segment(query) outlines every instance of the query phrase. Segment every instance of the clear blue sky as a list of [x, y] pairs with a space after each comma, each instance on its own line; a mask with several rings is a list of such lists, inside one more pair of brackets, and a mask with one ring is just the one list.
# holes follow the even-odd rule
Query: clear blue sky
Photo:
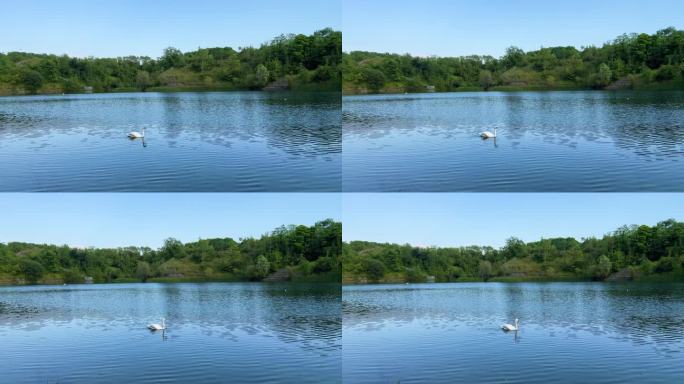
[[326, 218], [341, 219], [341, 195], [329, 193], [313, 194], [278, 193], [274, 194], [246, 193], [240, 194], [145, 193], [141, 194], [126, 193], [104, 194], [19, 194], [1, 193], [0, 198], [0, 210], [3, 218], [0, 222], [0, 242], [16, 241], [77, 246], [117, 247], [131, 245], [158, 248], [167, 237], [174, 237], [186, 242], [200, 238], [225, 237], [239, 238], [252, 236], [257, 237], [284, 224], [302, 224], [309, 225]]
[[587, 194], [575, 193], [519, 194], [507, 193], [435, 194], [345, 194], [343, 201], [343, 237], [345, 241], [361, 240], [430, 246], [490, 245], [496, 247], [502, 246], [507, 238], [515, 236], [527, 241], [535, 241], [541, 238], [573, 236], [577, 238], [593, 236], [600, 237], [622, 225], [639, 224], [653, 225], [670, 217], [684, 222], [684, 194]]
[[584, 0], [562, 1], [534, 0], [372, 0], [343, 0], [344, 51], [360, 50], [397, 53], [408, 53], [420, 56], [458, 56], [474, 54], [502, 56], [507, 46], [516, 45], [527, 51], [549, 46], [568, 45], [576, 46], [601, 45], [623, 33], [638, 32], [653, 33], [660, 29], [671, 26], [682, 28], [684, 24], [684, 0]]
[[302, 33], [307, 34], [326, 27], [341, 28], [341, 0], [262, 0], [254, 1], [196, 0], [2, 0], [0, 26], [0, 52], [17, 51], [60, 54], [82, 57], [88, 56], [111, 57], [134, 55], [158, 57], [166, 47], [173, 46], [184, 51], [194, 50], [200, 47], [222, 47], [257, 46], [283, 33]]

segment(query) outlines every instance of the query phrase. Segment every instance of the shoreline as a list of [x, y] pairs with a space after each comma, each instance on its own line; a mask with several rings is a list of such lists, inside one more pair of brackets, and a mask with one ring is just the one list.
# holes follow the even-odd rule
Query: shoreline
[[215, 88], [188, 87], [186, 88], [171, 88], [149, 89], [145, 91], [141, 91], [132, 89], [127, 89], [118, 91], [102, 92], [89, 92], [69, 93], [47, 92], [31, 94], [21, 93], [0, 93], [0, 98], [19, 97], [52, 96], [68, 96], [116, 94], [154, 94], [177, 93], [219, 93], [242, 92], [265, 93], [339, 93], [340, 89], [313, 88], [277, 89], [278, 90], [248, 89], [222, 88], [220, 87]]
[[56, 287], [61, 286], [81, 286], [104, 285], [140, 284], [191, 284], [214, 283], [245, 283], [264, 284], [268, 285], [273, 284], [342, 284], [338, 281], [334, 281], [323, 279], [298, 279], [282, 281], [262, 281], [240, 280], [218, 279], [183, 279], [175, 278], [165, 279], [149, 279], [145, 282], [133, 279], [127, 280], [107, 282], [79, 283], [62, 283], [52, 282], [29, 284], [0, 284], [0, 288], [7, 287], [29, 287], [34, 286], [47, 287], [52, 286]]
[[343, 282], [341, 286], [359, 286], [363, 285], [376, 286], [405, 285], [426, 285], [459, 284], [478, 283], [509, 284], [532, 283], [540, 283], [544, 284], [549, 283], [598, 283], [610, 285], [615, 284], [648, 283], [684, 283], [681, 279], [671, 278], [638, 278], [638, 279], [614, 281], [583, 279], [558, 279], [554, 280], [542, 279], [513, 279], [507, 280], [491, 279], [487, 281], [479, 280], [470, 280], [439, 282]]
[[410, 95], [415, 94], [419, 95], [428, 94], [449, 94], [472, 93], [512, 93], [535, 92], [543, 93], [558, 92], [591, 92], [610, 93], [633, 92], [661, 92], [684, 91], [684, 88], [674, 87], [672, 88], [665, 87], [661, 88], [648, 88], [626, 89], [603, 89], [581, 88], [569, 88], [547, 89], [530, 88], [512, 89], [491, 89], [487, 90], [481, 89], [467, 89], [461, 90], [439, 91], [404, 92], [379, 92], [375, 93], [367, 92], [351, 92], [342, 90], [342, 96], [373, 96], [396, 95]]

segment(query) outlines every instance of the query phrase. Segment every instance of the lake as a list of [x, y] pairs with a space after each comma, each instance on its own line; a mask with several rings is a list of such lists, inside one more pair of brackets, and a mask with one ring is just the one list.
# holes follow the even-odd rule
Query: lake
[[[684, 191], [684, 92], [635, 92], [567, 91], [563, 92], [491, 92], [345, 96], [343, 102], [343, 190], [356, 192], [405, 191], [425, 192], [438, 191], [568, 191]], [[479, 132], [497, 129], [497, 140], [480, 140]]]
[[[17, 383], [210, 383], [226, 382], [257, 383], [268, 382], [339, 383], [341, 368], [341, 316], [339, 284], [274, 284], [252, 283], [158, 284], [137, 284], [0, 287], [0, 382]], [[151, 322], [158, 323], [163, 315], [168, 329], [164, 332], [150, 332], [145, 326]]]
[[[141, 93], [0, 97], [0, 191], [194, 191], [221, 191], [228, 192], [251, 191], [339, 191], [341, 187], [341, 99], [339, 93], [251, 92], [218, 92], [184, 93]], [[126, 133], [145, 129], [145, 141], [128, 139]]]
[[[537, 283], [457, 283], [452, 284], [384, 285], [344, 286], [343, 291], [343, 382], [348, 383], [632, 383], [679, 383], [684, 376], [684, 284]], [[502, 323], [512, 323], [515, 317], [520, 318], [520, 332], [506, 333], [499, 328]]]

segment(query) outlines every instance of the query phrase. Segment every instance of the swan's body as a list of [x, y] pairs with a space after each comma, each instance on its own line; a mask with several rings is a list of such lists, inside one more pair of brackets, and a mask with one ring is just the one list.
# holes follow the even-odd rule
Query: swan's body
[[496, 138], [497, 136], [497, 131], [495, 128], [494, 133], [493, 133], [489, 131], [485, 131], [480, 133], [480, 136], [484, 139], [492, 138]]
[[128, 134], [127, 136], [132, 139], [140, 138], [144, 138], [145, 134], [145, 130], [143, 127], [142, 132], [133, 131], [129, 133]]
[[164, 330], [166, 329], [165, 324], [165, 320], [163, 317], [161, 320], [161, 324], [156, 323], [150, 324], [148, 325], [148, 329], [153, 330], [151, 331]]
[[517, 318], [516, 317], [514, 324], [514, 325], [508, 324], [504, 324], [500, 327], [505, 331], [518, 331], [519, 329], [519, 323]]

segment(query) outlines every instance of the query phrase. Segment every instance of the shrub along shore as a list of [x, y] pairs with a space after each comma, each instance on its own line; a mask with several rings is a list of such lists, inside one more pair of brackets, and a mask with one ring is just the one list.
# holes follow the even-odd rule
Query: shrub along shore
[[400, 283], [498, 281], [516, 282], [529, 281], [621, 281], [632, 280], [655, 281], [684, 281], [684, 223], [673, 220], [667, 220], [654, 225], [624, 226], [600, 238], [587, 238], [578, 240], [571, 237], [544, 239], [527, 243], [514, 237], [508, 239], [505, 246], [499, 249], [487, 246], [475, 246], [452, 248], [427, 247], [358, 241], [343, 243], [343, 283]]
[[280, 278], [272, 281], [340, 282], [340, 259], [342, 243], [342, 224], [329, 219], [310, 226], [300, 225], [282, 226], [260, 237], [235, 240], [231, 238], [204, 239], [194, 242], [184, 243], [172, 238], [167, 239], [162, 247], [156, 250], [147, 247], [103, 248], [74, 248], [65, 246], [11, 242], [6, 244], [0, 243], [0, 284], [14, 284], [113, 283], [142, 282], [271, 281], [268, 277], [279, 271]]

